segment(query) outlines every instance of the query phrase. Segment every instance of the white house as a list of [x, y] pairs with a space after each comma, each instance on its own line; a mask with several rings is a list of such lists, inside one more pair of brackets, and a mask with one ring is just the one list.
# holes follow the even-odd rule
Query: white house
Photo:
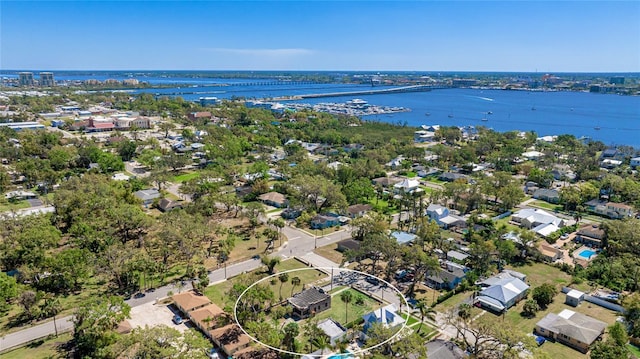
[[397, 309], [394, 304], [389, 304], [388, 306], [382, 307], [371, 312], [363, 316], [364, 321], [364, 325], [363, 330], [366, 333], [370, 326], [374, 323], [381, 323], [385, 326], [391, 328], [402, 324], [406, 321], [397, 313]]
[[535, 228], [541, 225], [552, 224], [559, 228], [564, 227], [566, 223], [564, 220], [557, 217], [550, 213], [540, 209], [527, 208], [514, 213], [511, 220], [519, 224], [523, 227], [529, 229]]
[[421, 183], [417, 180], [407, 178], [402, 181], [394, 185], [394, 188], [396, 192], [400, 192], [404, 191], [404, 193], [410, 193], [415, 191], [419, 189], [419, 184]]
[[640, 167], [640, 157], [634, 157], [636, 158], [631, 158], [630, 162], [630, 166], [635, 169], [638, 167]]

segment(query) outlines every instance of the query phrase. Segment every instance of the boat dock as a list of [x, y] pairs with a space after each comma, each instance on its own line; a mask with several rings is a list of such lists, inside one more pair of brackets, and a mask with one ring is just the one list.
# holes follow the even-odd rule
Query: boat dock
[[270, 98], [268, 99], [271, 101], [277, 101], [298, 100], [312, 98], [334, 97], [347, 96], [369, 95], [394, 93], [415, 92], [425, 92], [430, 91], [436, 87], [425, 85], [411, 85], [413, 86], [408, 86], [392, 88], [372, 90], [364, 90], [345, 92], [323, 93], [308, 94]]

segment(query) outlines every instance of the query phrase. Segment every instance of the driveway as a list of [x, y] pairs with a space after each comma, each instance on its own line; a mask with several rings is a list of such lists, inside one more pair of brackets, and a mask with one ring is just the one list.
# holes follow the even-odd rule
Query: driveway
[[172, 311], [170, 306], [165, 304], [155, 304], [152, 302], [136, 306], [131, 308], [129, 322], [132, 328], [136, 328], [153, 327], [161, 325], [165, 325], [169, 327], [174, 328], [183, 333], [187, 328], [184, 323], [179, 325], [173, 324], [172, 319], [175, 313]]

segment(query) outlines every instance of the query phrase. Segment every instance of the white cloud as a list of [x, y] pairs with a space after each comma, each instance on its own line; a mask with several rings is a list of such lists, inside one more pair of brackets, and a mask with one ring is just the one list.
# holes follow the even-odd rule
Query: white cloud
[[299, 48], [291, 48], [269, 49], [235, 48], [205, 48], [204, 50], [212, 52], [221, 53], [231, 55], [256, 56], [257, 57], [288, 57], [309, 55], [314, 53], [314, 51], [309, 49]]

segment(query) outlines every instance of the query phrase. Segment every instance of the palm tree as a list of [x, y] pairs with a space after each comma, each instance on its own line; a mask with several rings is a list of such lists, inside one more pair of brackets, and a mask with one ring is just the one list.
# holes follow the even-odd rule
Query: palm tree
[[428, 319], [433, 322], [435, 319], [435, 311], [432, 307], [427, 305], [425, 298], [422, 298], [417, 301], [416, 306], [419, 310], [421, 315], [421, 321], [418, 329], [417, 330], [419, 333], [426, 317]]
[[291, 291], [291, 296], [293, 296], [293, 292], [295, 287], [301, 284], [301, 280], [300, 278], [296, 276], [291, 279], [292, 288]]
[[280, 259], [277, 257], [270, 257], [265, 255], [261, 257], [261, 263], [267, 266], [267, 270], [269, 274], [274, 274], [274, 270], [276, 265], [280, 263]]
[[279, 290], [279, 296], [281, 302], [282, 300], [282, 292], [281, 294], [282, 289], [282, 285], [288, 281], [289, 280], [289, 276], [288, 273], [282, 273], [278, 276], [278, 280], [279, 278], [281, 284]]
[[353, 293], [349, 290], [345, 290], [340, 294], [340, 298], [345, 304], [345, 326], [348, 322], [348, 305], [353, 299]]

